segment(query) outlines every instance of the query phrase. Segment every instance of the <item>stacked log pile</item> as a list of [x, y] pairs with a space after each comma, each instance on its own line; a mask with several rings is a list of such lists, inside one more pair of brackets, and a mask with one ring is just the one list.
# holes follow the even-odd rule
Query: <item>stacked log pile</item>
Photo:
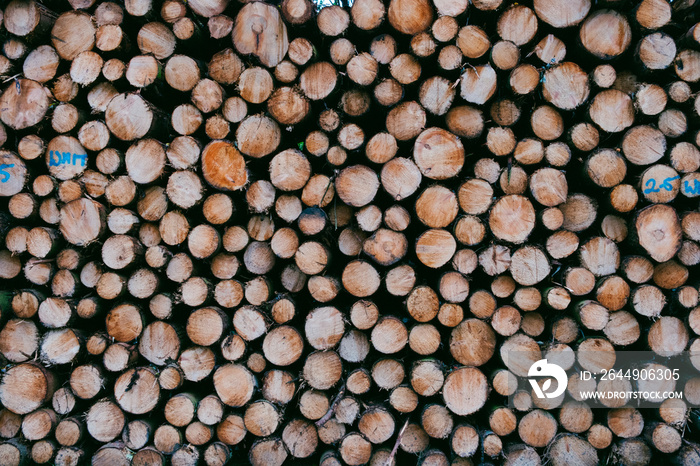
[[[663, 355], [700, 347], [699, 279], [700, 247], [700, 3], [696, 0], [529, 0], [359, 0], [318, 10], [309, 0], [284, 0], [280, 4], [221, 0], [12, 0], [1, 5], [0, 186], [0, 464], [186, 465], [203, 464], [440, 465], [503, 464], [700, 464], [699, 375], [685, 382], [685, 397], [645, 410], [615, 405], [593, 410], [572, 395], [583, 380], [571, 379], [566, 396], [541, 401], [533, 396], [523, 361], [506, 358], [519, 351], [601, 370], [614, 349], [650, 350]], [[600, 360], [574, 360], [574, 349], [602, 350]]]

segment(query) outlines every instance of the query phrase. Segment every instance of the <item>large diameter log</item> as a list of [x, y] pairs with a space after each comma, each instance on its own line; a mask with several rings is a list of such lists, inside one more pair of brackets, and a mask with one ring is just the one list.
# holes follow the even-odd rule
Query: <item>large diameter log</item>
[[517, 244], [522, 243], [527, 239], [534, 228], [536, 218], [534, 209], [531, 203], [527, 198], [517, 195], [510, 195], [499, 199], [493, 206], [489, 214], [489, 224], [492, 231], [497, 238]]
[[632, 35], [631, 28], [626, 18], [620, 13], [614, 10], [598, 10], [588, 17], [580, 28], [579, 35], [582, 45], [593, 55], [601, 59], [610, 59], [620, 55], [630, 46]]
[[303, 24], [309, 20], [313, 15], [314, 7], [310, 1], [306, 0], [284, 0], [281, 5], [282, 14], [289, 23], [295, 25]]
[[391, 0], [388, 11], [388, 18], [391, 25], [398, 31], [404, 34], [414, 35], [428, 29], [433, 21], [433, 12], [431, 4], [426, 0]]
[[576, 64], [572, 62], [566, 62], [545, 71], [542, 81], [542, 87], [543, 97], [549, 102], [561, 109], [566, 110], [571, 110], [579, 106], [587, 100], [590, 89], [588, 79], [588, 75]]
[[504, 11], [500, 16], [497, 22], [497, 31], [499, 35], [503, 40], [511, 42], [518, 46], [524, 45], [531, 41], [537, 32], [538, 26], [537, 17], [531, 9], [523, 5], [513, 5]]
[[347, 28], [350, 22], [350, 16], [347, 11], [338, 5], [333, 5], [320, 10], [317, 17], [317, 26], [321, 33], [327, 36], [335, 37], [343, 33]]
[[280, 87], [272, 93], [267, 102], [269, 112], [278, 122], [284, 125], [292, 125], [301, 122], [308, 114], [310, 109], [310, 105], [307, 99], [296, 89], [288, 87]]
[[218, 15], [224, 12], [229, 2], [228, 0], [191, 0], [186, 3], [196, 14], [208, 18]]
[[306, 184], [312, 172], [310, 164], [308, 160], [299, 150], [287, 149], [274, 156], [269, 166], [270, 180], [275, 187], [283, 191], [295, 191], [303, 188]]
[[383, 3], [377, 0], [361, 0], [352, 4], [351, 13], [353, 23], [362, 30], [371, 30], [376, 28], [383, 22], [386, 11]]
[[14, 129], [19, 130], [36, 125], [45, 116], [50, 104], [50, 94], [48, 90], [38, 82], [27, 79], [16, 79], [9, 83], [0, 98], [0, 118], [4, 124]]
[[68, 180], [81, 175], [85, 170], [88, 163], [87, 151], [85, 149], [76, 138], [64, 135], [60, 135], [52, 139], [48, 145], [46, 155], [46, 165], [51, 175], [60, 180]]
[[153, 139], [142, 139], [129, 147], [125, 155], [125, 163], [128, 175], [135, 183], [144, 184], [150, 183], [154, 181], [162, 175], [166, 160], [166, 155], [163, 146], [157, 141]]
[[280, 16], [278, 9], [271, 5], [261, 2], [252, 2], [244, 6], [237, 15], [232, 33], [233, 44], [241, 54], [254, 54], [265, 66], [274, 67], [281, 62], [287, 53], [289, 46], [286, 27]]
[[495, 351], [496, 343], [496, 339], [495, 334], [489, 325], [482, 321], [477, 319], [466, 319], [452, 330], [450, 341], [450, 352], [455, 359], [460, 363], [469, 366], [481, 366], [491, 359]]
[[564, 28], [576, 25], [582, 21], [589, 13], [591, 6], [591, 0], [575, 0], [571, 1], [553, 0], [534, 0], [534, 6], [535, 12], [540, 19], [557, 28]]
[[77, 246], [84, 246], [96, 240], [104, 231], [106, 227], [106, 210], [102, 205], [95, 201], [85, 198], [81, 198], [70, 202], [61, 207], [59, 228], [64, 238], [69, 242]]
[[149, 368], [139, 368], [135, 369], [131, 369], [123, 373], [117, 380], [114, 387], [115, 398], [123, 410], [132, 414], [138, 415], [147, 413], [153, 410], [159, 401], [160, 395], [160, 389], [155, 372]]
[[153, 54], [158, 60], [162, 60], [171, 56], [174, 51], [176, 43], [176, 38], [167, 26], [158, 22], [151, 22], [143, 26], [138, 33], [137, 38], [138, 46], [142, 53], [147, 54]]
[[17, 414], [24, 415], [38, 409], [52, 397], [55, 387], [54, 376], [41, 365], [32, 363], [23, 363], [9, 369], [4, 375], [0, 385], [0, 400], [5, 408]]
[[213, 141], [204, 148], [202, 155], [202, 173], [206, 181], [212, 186], [218, 189], [229, 190], [236, 190], [240, 189], [248, 183], [248, 173], [245, 162], [243, 157], [233, 144], [226, 141]]
[[634, 122], [635, 113], [632, 99], [626, 94], [616, 89], [608, 89], [597, 94], [594, 98], [589, 110], [590, 117], [599, 127], [605, 131], [613, 133], [622, 131], [631, 126]]
[[545, 254], [538, 248], [530, 246], [525, 246], [512, 253], [511, 260], [510, 270], [514, 280], [521, 285], [528, 286], [534, 285], [542, 281], [549, 275], [550, 269], [549, 263]]
[[132, 94], [120, 94], [112, 99], [108, 105], [105, 114], [105, 121], [111, 133], [121, 140], [129, 141], [141, 138], [146, 135], [151, 128], [154, 118], [153, 112], [146, 101], [138, 94], [130, 93]]
[[248, 457], [250, 462], [253, 466], [281, 466], [287, 458], [288, 454], [283, 442], [279, 438], [269, 437], [265, 439], [259, 440], [253, 444], [250, 448]]
[[461, 77], [460, 84], [460, 95], [467, 101], [478, 105], [482, 105], [488, 101], [494, 94], [497, 88], [497, 78], [495, 70], [489, 65], [481, 65], [467, 68]]
[[342, 201], [349, 205], [356, 207], [361, 207], [370, 203], [376, 195], [379, 187], [379, 181], [376, 173], [368, 167], [361, 165], [355, 165], [346, 168], [339, 174], [335, 181], [335, 189]]
[[471, 367], [464, 367], [451, 372], [447, 377], [442, 392], [446, 405], [451, 411], [458, 415], [466, 415], [474, 413], [483, 407], [487, 400], [489, 389], [487, 378], [479, 369]]
[[667, 141], [662, 132], [655, 128], [645, 125], [641, 125], [634, 127], [627, 131], [623, 137], [622, 145], [623, 153], [628, 161], [636, 165], [648, 165], [657, 161], [665, 154], [667, 146]]
[[255, 158], [259, 158], [267, 155], [273, 152], [279, 144], [281, 139], [281, 132], [279, 127], [273, 119], [263, 115], [248, 116], [240, 123], [236, 133], [236, 142], [238, 150], [244, 154]]
[[386, 266], [391, 265], [397, 262], [406, 255], [408, 248], [408, 243], [405, 235], [391, 230], [380, 228], [369, 238], [363, 242], [363, 251], [379, 264]]
[[442, 229], [430, 229], [420, 235], [416, 241], [415, 249], [418, 259], [425, 265], [431, 268], [440, 268], [452, 259], [456, 251], [457, 245], [453, 235], [447, 231]]
[[83, 12], [69, 11], [58, 17], [51, 31], [51, 36], [53, 45], [59, 55], [66, 60], [72, 61], [82, 52], [91, 50], [95, 43], [95, 37], [96, 29], [89, 14]]
[[300, 77], [299, 82], [300, 88], [309, 99], [314, 100], [320, 100], [326, 97], [335, 89], [337, 78], [337, 72], [334, 66], [327, 62], [318, 62], [307, 67]]
[[428, 178], [439, 180], [450, 178], [456, 176], [461, 170], [464, 163], [464, 148], [458, 137], [451, 133], [441, 128], [428, 128], [419, 135], [414, 144], [413, 156], [416, 163], [422, 174]]
[[549, 449], [549, 457], [553, 465], [558, 466], [563, 466], [571, 464], [578, 464], [582, 466], [593, 466], [599, 463], [598, 455], [596, 449], [588, 442], [575, 435], [570, 434], [559, 437], [554, 441]]
[[39, 335], [35, 324], [31, 320], [13, 319], [7, 322], [0, 333], [0, 353], [10, 361], [16, 363], [27, 361], [33, 353], [37, 350], [39, 341]]
[[8, 32], [20, 37], [29, 36], [30, 34], [43, 32], [52, 20], [47, 11], [34, 1], [14, 0], [5, 6], [3, 23]]
[[121, 432], [125, 423], [125, 416], [121, 409], [114, 403], [106, 399], [103, 399], [92, 405], [89, 409], [86, 415], [86, 420], [87, 430], [94, 439], [100, 442], [108, 442], [114, 440]]
[[240, 365], [234, 364], [227, 364], [216, 370], [213, 380], [215, 389], [219, 397], [224, 404], [234, 407], [242, 407], [249, 401], [257, 384], [256, 380], [250, 371], [246, 368]]

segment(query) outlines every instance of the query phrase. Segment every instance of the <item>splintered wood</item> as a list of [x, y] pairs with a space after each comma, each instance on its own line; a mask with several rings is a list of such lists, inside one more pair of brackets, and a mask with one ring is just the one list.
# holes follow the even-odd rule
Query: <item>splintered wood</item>
[[676, 387], [686, 395], [645, 409], [614, 401], [593, 409], [579, 397], [578, 391], [633, 387], [571, 376], [567, 393], [555, 399], [539, 399], [527, 380], [530, 365], [545, 357], [577, 370], [608, 368], [617, 350], [647, 350], [659, 356], [644, 367], [663, 368], [664, 356], [700, 350], [700, 209], [700, 0], [346, 0], [321, 8], [309, 0], [259, 1], [203, 0], [5, 0], [0, 9], [0, 465], [74, 465], [317, 464], [324, 465], [489, 465], [700, 464], [700, 373]]

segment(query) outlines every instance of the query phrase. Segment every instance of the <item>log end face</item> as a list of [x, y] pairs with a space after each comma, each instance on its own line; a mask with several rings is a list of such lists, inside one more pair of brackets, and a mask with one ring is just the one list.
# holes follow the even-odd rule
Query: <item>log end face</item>
[[140, 415], [145, 414], [153, 410], [160, 400], [160, 386], [156, 376], [153, 371], [147, 368], [136, 368], [124, 372], [117, 380], [114, 387], [115, 398], [123, 410], [133, 414]]
[[340, 173], [335, 181], [335, 188], [338, 195], [346, 204], [356, 207], [362, 207], [370, 203], [377, 194], [379, 186], [379, 179], [376, 173], [368, 167], [361, 165], [355, 165], [345, 169]]
[[233, 407], [242, 407], [249, 401], [253, 394], [254, 389], [256, 385], [256, 380], [250, 371], [243, 366], [236, 364], [228, 364], [217, 369], [214, 375], [214, 385], [217, 393], [222, 402], [227, 405]]
[[144, 99], [139, 94], [119, 94], [110, 101], [105, 112], [105, 121], [110, 132], [120, 139], [126, 141], [130, 141], [141, 138], [147, 134], [151, 127], [153, 120], [153, 113]]
[[441, 128], [432, 127], [427, 129], [420, 134], [416, 140], [414, 145], [413, 156], [416, 164], [424, 176], [431, 179], [440, 180], [451, 178], [457, 176], [463, 167], [465, 158], [464, 148], [459, 138], [453, 134]]
[[4, 124], [16, 130], [24, 129], [37, 124], [44, 118], [49, 107], [50, 101], [50, 92], [39, 83], [35, 81], [27, 79], [15, 79], [7, 87], [0, 98], [0, 118]]
[[0, 151], [0, 197], [9, 197], [19, 193], [25, 187], [28, 173], [24, 161], [12, 152], [6, 151]]
[[253, 2], [245, 5], [237, 15], [232, 33], [233, 44], [241, 54], [252, 54], [258, 57], [261, 63], [268, 67], [274, 67], [282, 61], [287, 53], [289, 45], [286, 26], [282, 20], [277, 9], [273, 6], [262, 2]]
[[565, 62], [558, 66], [551, 68], [544, 73], [542, 87], [543, 97], [555, 106], [564, 110], [572, 110], [583, 104], [589, 96], [590, 89], [588, 76], [577, 64], [570, 62]]
[[434, 16], [432, 7], [427, 0], [392, 0], [389, 6], [388, 13], [388, 18], [390, 23], [398, 32], [410, 35], [414, 35], [424, 31], [430, 27], [433, 21]]
[[404, 234], [381, 228], [363, 243], [363, 251], [379, 264], [386, 266], [392, 265], [404, 257], [408, 249], [408, 242]]
[[58, 17], [51, 31], [51, 35], [53, 46], [61, 57], [67, 60], [74, 60], [81, 52], [91, 50], [95, 44], [96, 34], [96, 29], [90, 16], [84, 12], [69, 11]]
[[62, 207], [60, 214], [59, 228], [63, 236], [68, 242], [77, 246], [85, 246], [96, 240], [104, 231], [106, 227], [106, 209], [100, 204], [95, 201], [86, 198], [82, 198], [70, 202]]
[[471, 367], [464, 367], [454, 371], [447, 376], [442, 392], [447, 408], [456, 414], [462, 416], [468, 415], [476, 412], [482, 408], [485, 404], [489, 393], [489, 385], [486, 377], [479, 369]]
[[580, 40], [584, 47], [592, 54], [601, 59], [611, 59], [617, 57], [627, 50], [631, 42], [632, 36], [632, 30], [625, 16], [614, 10], [598, 10], [587, 18], [581, 27], [579, 33]]
[[6, 7], [4, 13], [3, 24], [9, 33], [22, 37], [26, 36], [32, 32], [36, 28], [40, 21], [41, 17], [39, 10], [36, 3], [22, 0], [12, 0]]
[[0, 387], [0, 401], [5, 408], [17, 414], [23, 415], [31, 412], [38, 408], [52, 395], [50, 381], [45, 370], [34, 364], [26, 363], [11, 368], [4, 375]]
[[239, 190], [248, 184], [248, 173], [244, 158], [234, 145], [227, 141], [220, 140], [212, 142], [206, 146], [202, 153], [202, 172], [205, 179], [210, 185], [218, 189], [227, 190]]
[[578, 24], [586, 18], [591, 8], [591, 0], [534, 0], [534, 8], [538, 17], [555, 28], [565, 28]]
[[665, 262], [673, 258], [680, 249], [682, 245], [682, 232], [681, 225], [675, 210], [671, 206], [657, 204], [643, 209], [639, 214], [635, 222], [640, 244], [656, 262]]

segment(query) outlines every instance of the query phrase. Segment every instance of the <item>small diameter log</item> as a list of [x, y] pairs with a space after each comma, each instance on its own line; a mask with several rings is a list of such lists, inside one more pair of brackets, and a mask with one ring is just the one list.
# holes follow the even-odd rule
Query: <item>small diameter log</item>
[[655, 260], [662, 262], [670, 259], [674, 256], [681, 246], [681, 234], [679, 221], [674, 209], [664, 205], [654, 205], [640, 211], [635, 223], [640, 243]]
[[303, 24], [309, 20], [313, 15], [313, 5], [307, 0], [284, 0], [281, 6], [282, 13], [285, 19], [290, 23], [295, 25], [299, 24]]
[[15, 154], [11, 152], [2, 150], [0, 153], [0, 167], [2, 167], [2, 171], [0, 171], [0, 197], [5, 197], [14, 196], [24, 189], [27, 179], [27, 169], [24, 161]]

